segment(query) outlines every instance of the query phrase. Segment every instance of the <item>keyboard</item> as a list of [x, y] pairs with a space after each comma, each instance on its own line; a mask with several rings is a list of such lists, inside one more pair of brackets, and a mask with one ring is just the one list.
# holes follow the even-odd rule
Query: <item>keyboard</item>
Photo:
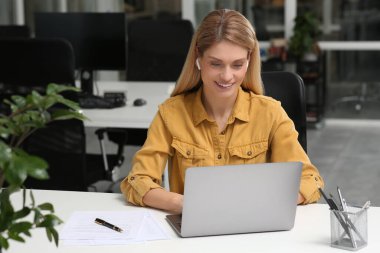
[[107, 98], [94, 95], [90, 95], [86, 94], [87, 95], [80, 95], [78, 99], [79, 106], [82, 108], [89, 109], [109, 109], [126, 106], [124, 105], [126, 104], [125, 99], [123, 99]]

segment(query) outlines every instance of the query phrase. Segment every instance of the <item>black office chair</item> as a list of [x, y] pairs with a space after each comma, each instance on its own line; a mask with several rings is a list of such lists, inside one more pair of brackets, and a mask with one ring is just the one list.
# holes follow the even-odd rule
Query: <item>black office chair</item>
[[182, 69], [191, 41], [193, 33], [193, 27], [191, 22], [187, 20], [153, 20], [137, 19], [128, 24], [127, 36], [128, 40], [127, 69], [127, 80], [136, 81], [176, 81]]
[[263, 72], [261, 76], [264, 86], [265, 91], [265, 95], [272, 97], [277, 100], [280, 101], [282, 106], [290, 118], [295, 123], [295, 127], [299, 134], [298, 139], [299, 142], [305, 151], [307, 153], [307, 133], [306, 110], [306, 106], [305, 89], [304, 84], [302, 78], [298, 75], [294, 73], [290, 72]]
[[0, 38], [30, 38], [30, 34], [29, 27], [25, 25], [0, 25]]
[[86, 173], [85, 138], [84, 127], [82, 122], [78, 120], [68, 120], [53, 122], [46, 127], [39, 129], [28, 138], [23, 146], [29, 153], [41, 157], [46, 160], [49, 166], [48, 172], [49, 176], [49, 180], [39, 180], [29, 177], [25, 182], [25, 187], [30, 188], [57, 190], [87, 191]]
[[[19, 94], [24, 95], [28, 94], [33, 90], [43, 92], [49, 83], [53, 82], [61, 84], [74, 85], [74, 57], [71, 45], [64, 40], [58, 39], [27, 39], [10, 38], [6, 39], [0, 39], [0, 53], [1, 57], [0, 64], [0, 84], [1, 98], [6, 98], [10, 95], [15, 94]], [[67, 96], [72, 95], [72, 93], [66, 93]]]
[[[49, 167], [48, 171], [50, 179], [45, 181], [37, 180], [30, 178], [25, 182], [25, 186], [29, 188], [64, 190], [87, 190], [87, 185], [96, 180], [104, 178], [104, 173], [101, 156], [86, 156], [86, 141], [83, 122], [78, 120], [70, 120], [53, 122], [46, 127], [36, 131], [24, 142], [23, 146], [27, 152], [41, 157], [48, 161]], [[74, 56], [72, 48], [70, 44], [64, 40], [58, 39], [0, 39], [0, 53], [1, 57], [0, 66], [0, 81], [3, 85], [1, 92], [2, 98], [16, 94], [27, 95], [33, 90], [38, 90], [43, 92], [48, 84], [52, 82], [61, 84], [74, 85]], [[87, 170], [86, 165], [88, 160], [93, 162], [97, 161], [98, 166]], [[5, 104], [1, 103], [4, 111], [8, 109]], [[73, 94], [65, 94], [70, 97]]]

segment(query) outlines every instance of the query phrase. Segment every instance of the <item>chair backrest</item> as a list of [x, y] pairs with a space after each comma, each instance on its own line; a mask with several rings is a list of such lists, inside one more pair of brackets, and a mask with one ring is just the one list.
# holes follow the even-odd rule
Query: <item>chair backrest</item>
[[127, 80], [136, 81], [176, 81], [182, 69], [191, 41], [193, 33], [193, 27], [191, 22], [187, 20], [151, 20], [140, 19], [129, 22], [127, 34], [128, 45], [127, 62]]
[[281, 102], [282, 106], [290, 118], [295, 123], [295, 127], [299, 134], [298, 140], [306, 153], [307, 151], [307, 135], [306, 108], [305, 89], [303, 81], [300, 76], [294, 73], [288, 72], [279, 72], [276, 71], [272, 72], [263, 72], [261, 76], [264, 86], [265, 91], [265, 95], [269, 96]]
[[30, 38], [30, 32], [28, 26], [24, 25], [0, 25], [0, 38]]
[[55, 190], [66, 190], [87, 191], [86, 168], [86, 142], [83, 122], [78, 120], [66, 120], [53, 122], [46, 127], [39, 129], [30, 136], [26, 141], [24, 145], [25, 150], [29, 153], [41, 157], [46, 160], [49, 166], [48, 172], [49, 176], [49, 180], [37, 180], [32, 178], [28, 178], [25, 183], [26, 188], [31, 188]]
[[[26, 95], [33, 89], [37, 88], [43, 89], [51, 82], [62, 84], [74, 85], [74, 55], [71, 45], [66, 41], [59, 39], [0, 39], [0, 83], [5, 84], [6, 91], [0, 91], [0, 96], [9, 96], [13, 94], [19, 94]], [[27, 187], [43, 189], [68, 190], [86, 190], [85, 167], [85, 135], [83, 122], [78, 120], [67, 120], [54, 122], [43, 128], [39, 129], [28, 137], [23, 146], [27, 152], [44, 158], [49, 164], [49, 180], [35, 180], [29, 177], [25, 184]], [[25, 87], [21, 90], [11, 88], [15, 87]], [[0, 102], [0, 107], [5, 105]]]
[[0, 66], [0, 83], [7, 85], [10, 89], [15, 88], [24, 89], [26, 94], [32, 89], [37, 89], [45, 88], [49, 83], [54, 82], [60, 84], [74, 85], [74, 55], [71, 45], [66, 41], [62, 39], [21, 39], [13, 38], [11, 39], [0, 39], [0, 53], [1, 57]]

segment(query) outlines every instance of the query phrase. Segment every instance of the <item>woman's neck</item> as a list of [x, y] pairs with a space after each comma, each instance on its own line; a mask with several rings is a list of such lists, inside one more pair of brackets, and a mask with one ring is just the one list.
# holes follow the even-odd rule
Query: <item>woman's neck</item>
[[202, 102], [209, 117], [215, 120], [218, 126], [219, 130], [219, 132], [222, 132], [225, 128], [227, 124], [228, 119], [233, 109], [237, 96], [228, 98], [221, 98], [213, 97], [211, 98], [207, 97], [207, 95], [203, 93], [202, 96]]

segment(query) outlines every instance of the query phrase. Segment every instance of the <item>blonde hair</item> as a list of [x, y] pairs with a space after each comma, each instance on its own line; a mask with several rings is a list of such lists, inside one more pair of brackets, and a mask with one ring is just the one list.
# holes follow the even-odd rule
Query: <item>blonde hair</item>
[[215, 43], [225, 40], [248, 49], [250, 53], [249, 64], [245, 78], [242, 84], [243, 89], [251, 91], [256, 94], [263, 94], [263, 87], [261, 79], [261, 65], [259, 44], [257, 40], [255, 32], [251, 24], [243, 15], [236, 11], [225, 9], [212, 11], [205, 17], [195, 33], [193, 37], [185, 63], [171, 96], [181, 94], [198, 88], [202, 84], [200, 72], [196, 67], [195, 62], [198, 56], [203, 56], [203, 53]]

